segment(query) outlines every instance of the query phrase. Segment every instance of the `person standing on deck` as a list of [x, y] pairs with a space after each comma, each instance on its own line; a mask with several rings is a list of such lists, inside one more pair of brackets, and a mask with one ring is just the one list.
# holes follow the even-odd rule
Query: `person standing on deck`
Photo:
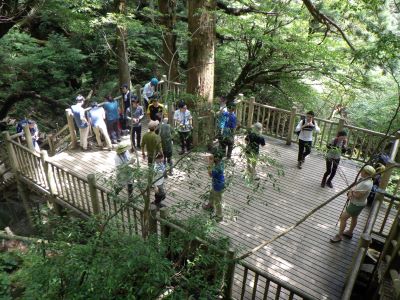
[[347, 135], [346, 131], [340, 131], [327, 147], [328, 149], [326, 156], [326, 171], [323, 176], [322, 182], [321, 183], [321, 187], [325, 187], [325, 183], [328, 187], [333, 188], [332, 181], [335, 175], [341, 159], [341, 154], [346, 151], [347, 141]]
[[247, 173], [253, 178], [258, 180], [260, 178], [256, 177], [256, 166], [258, 159], [259, 155], [259, 151], [260, 145], [265, 147], [265, 139], [261, 134], [262, 124], [258, 122], [251, 127], [253, 127], [250, 133], [245, 137], [246, 147], [245, 151], [247, 162]]
[[159, 134], [161, 139], [163, 156], [164, 158], [164, 166], [168, 161], [169, 167], [169, 175], [172, 175], [173, 173], [172, 152], [173, 154], [172, 139], [172, 129], [170, 125], [168, 123], [168, 118], [164, 118], [163, 121], [162, 125], [160, 126], [160, 130]]
[[110, 95], [106, 97], [107, 102], [105, 103], [104, 103], [103, 107], [106, 113], [106, 121], [108, 132], [111, 138], [112, 144], [116, 144], [121, 141], [120, 132], [118, 126], [119, 115], [118, 108], [119, 110], [118, 103], [111, 95]]
[[116, 155], [114, 160], [116, 167], [117, 177], [115, 189], [117, 196], [121, 190], [126, 186], [128, 191], [128, 197], [131, 198], [133, 194], [133, 187], [132, 168], [131, 164], [135, 161], [131, 157], [129, 151], [129, 145], [118, 145], [116, 149]]
[[185, 148], [187, 152], [191, 150], [192, 134], [192, 117], [190, 112], [187, 108], [186, 104], [182, 101], [181, 100], [178, 104], [178, 109], [175, 111], [174, 116], [175, 126], [177, 129], [179, 133], [181, 145], [181, 150], [178, 154], [183, 155], [185, 152]]
[[148, 106], [147, 113], [150, 120], [155, 121], [161, 122], [163, 118], [164, 108], [165, 107], [161, 104], [159, 102], [158, 98], [154, 98], [152, 101], [152, 103]]
[[151, 82], [146, 83], [143, 89], [143, 93], [144, 105], [145, 110], [147, 111], [148, 108], [151, 100], [155, 97], [157, 96], [155, 90], [155, 89], [159, 82], [157, 78], [153, 78], [149, 81]]
[[91, 105], [92, 109], [90, 110], [88, 114], [89, 120], [91, 124], [96, 137], [96, 140], [98, 144], [98, 146], [102, 148], [103, 144], [101, 140], [101, 134], [103, 135], [107, 146], [107, 150], [111, 150], [112, 146], [110, 138], [108, 134], [107, 127], [105, 121], [104, 122], [105, 116], [105, 112], [103, 108], [98, 106], [97, 102], [92, 102]]
[[89, 123], [85, 116], [85, 111], [82, 106], [84, 102], [85, 98], [81, 95], [76, 96], [76, 104], [71, 106], [71, 108], [74, 118], [76, 124], [79, 129], [80, 137], [80, 147], [81, 147], [83, 151], [87, 151], [87, 141], [89, 130]]
[[154, 204], [159, 208], [166, 206], [164, 205], [160, 202], [166, 198], [166, 194], [164, 186], [164, 179], [166, 170], [164, 162], [164, 158], [162, 153], [158, 153], [155, 159], [154, 168], [154, 176], [153, 180], [157, 180], [154, 184], [155, 190], [155, 201], [152, 203]]
[[319, 133], [320, 129], [314, 119], [314, 111], [310, 111], [306, 113], [306, 118], [301, 120], [300, 121], [295, 129], [296, 133], [299, 133], [299, 142], [298, 161], [297, 168], [301, 169], [307, 155], [311, 154], [311, 149], [313, 138], [313, 131]]
[[237, 119], [235, 113], [235, 103], [231, 103], [227, 106], [229, 111], [222, 113], [226, 115], [226, 121], [222, 129], [222, 134], [219, 140], [220, 146], [223, 151], [225, 157], [226, 154], [227, 159], [230, 159], [231, 157], [232, 152], [234, 144], [234, 136], [237, 123]]
[[[139, 100], [135, 98], [132, 102], [131, 107], [127, 109], [126, 114], [127, 112], [127, 119], [130, 121], [132, 129], [131, 135], [132, 151], [134, 148], [139, 149], [140, 149], [141, 145], [141, 134], [142, 128], [141, 121], [144, 116], [144, 112], [142, 106], [139, 105]], [[135, 137], [136, 139], [136, 145], [135, 142]]]
[[122, 132], [124, 136], [129, 130], [127, 114], [127, 110], [131, 107], [131, 96], [132, 98], [131, 92], [129, 89], [129, 85], [125, 83], [121, 87], [122, 97], [122, 117], [121, 122]]
[[[375, 174], [375, 169], [369, 165], [365, 165], [361, 171], [360, 176], [360, 182], [358, 183], [352, 188], [347, 192], [348, 202], [349, 202], [345, 210], [340, 217], [339, 233], [329, 240], [333, 243], [336, 243], [342, 241], [343, 237], [352, 238], [354, 230], [357, 224], [357, 219], [359, 215], [363, 209], [367, 204], [367, 198], [372, 188], [373, 184], [373, 180], [372, 178]], [[348, 218], [351, 218], [351, 222], [349, 230], [345, 231], [346, 226]]]
[[148, 164], [149, 166], [153, 164], [155, 157], [160, 153], [162, 153], [161, 142], [161, 140], [160, 136], [155, 133], [155, 130], [158, 125], [158, 121], [150, 121], [148, 125], [149, 131], [150, 132], [145, 133], [142, 140], [141, 146], [143, 159], [145, 159], [146, 158], [146, 154], [145, 150], [147, 150], [147, 157]]
[[225, 187], [224, 169], [224, 165], [222, 159], [221, 154], [217, 152], [216, 154], [210, 156], [209, 159], [208, 173], [212, 180], [212, 189], [211, 189], [208, 203], [203, 205], [203, 209], [208, 210], [216, 210], [216, 218], [217, 222], [221, 222], [223, 218], [222, 205], [222, 197]]

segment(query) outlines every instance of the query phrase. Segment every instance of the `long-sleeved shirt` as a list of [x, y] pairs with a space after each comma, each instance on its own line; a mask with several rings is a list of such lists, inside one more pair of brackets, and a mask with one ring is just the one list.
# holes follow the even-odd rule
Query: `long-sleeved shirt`
[[146, 83], [143, 89], [143, 97], [148, 103], [149, 101], [149, 97], [152, 97], [154, 95], [155, 89], [151, 84], [149, 81], [148, 83]]
[[105, 118], [105, 112], [103, 108], [101, 107], [95, 107], [90, 110], [88, 114], [92, 125], [94, 127], [98, 127], [102, 124], [104, 123], [105, 124], [104, 120]]
[[312, 125], [314, 126], [310, 125], [305, 128], [302, 128], [302, 126], [306, 124], [306, 120], [300, 120], [300, 121], [296, 127], [295, 131], [300, 131], [299, 138], [299, 140], [308, 141], [312, 141], [313, 139], [313, 132], [315, 129], [315, 132], [319, 133], [320, 131], [320, 129], [317, 124], [316, 121], [313, 121]]
[[132, 126], [135, 127], [141, 126], [141, 121], [144, 116], [144, 112], [142, 107], [141, 106], [137, 106], [135, 110], [132, 112], [132, 116], [131, 113], [131, 108], [128, 108], [126, 112], [127, 118]]

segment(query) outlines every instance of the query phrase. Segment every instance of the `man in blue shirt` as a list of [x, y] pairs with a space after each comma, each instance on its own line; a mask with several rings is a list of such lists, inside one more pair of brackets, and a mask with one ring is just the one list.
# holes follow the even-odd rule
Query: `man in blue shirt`
[[119, 128], [118, 127], [119, 115], [119, 111], [118, 102], [110, 95], [106, 97], [107, 102], [103, 105], [106, 115], [106, 121], [108, 132], [111, 138], [112, 142], [112, 144], [116, 144], [121, 141]]
[[80, 144], [81, 148], [85, 151], [87, 150], [87, 141], [89, 130], [89, 124], [85, 116], [85, 111], [83, 107], [82, 106], [84, 102], [85, 98], [81, 95], [78, 95], [76, 99], [76, 104], [71, 106], [71, 108], [74, 118], [76, 124], [79, 129], [80, 137]]
[[237, 119], [235, 113], [235, 105], [234, 103], [230, 103], [227, 107], [228, 111], [223, 113], [222, 117], [226, 120], [223, 125], [221, 135], [219, 139], [220, 146], [222, 150], [224, 155], [226, 154], [228, 160], [229, 158], [230, 160], [234, 144], [234, 135], [237, 123]]
[[[141, 121], [144, 116], [144, 112], [142, 106], [139, 105], [139, 101], [136, 97], [132, 102], [131, 104], [131, 108], [128, 108], [126, 112], [127, 119], [131, 122], [130, 123], [132, 129], [131, 136], [131, 140], [132, 148], [140, 149], [141, 147], [140, 142], [141, 144], [141, 134], [142, 128]], [[135, 143], [135, 135], [136, 137], [136, 146]]]
[[225, 188], [224, 167], [220, 153], [216, 153], [215, 155], [210, 156], [209, 160], [209, 164], [208, 171], [209, 175], [212, 179], [212, 188], [210, 192], [210, 196], [208, 204], [203, 204], [203, 209], [208, 210], [212, 210], [216, 209], [216, 218], [217, 222], [222, 221], [223, 217], [222, 210], [222, 195]]
[[94, 132], [96, 137], [97, 142], [99, 146], [99, 147], [103, 147], [103, 145], [101, 139], [101, 133], [104, 137], [108, 150], [112, 150], [112, 146], [110, 138], [108, 134], [106, 125], [104, 120], [105, 118], [105, 112], [103, 108], [98, 106], [97, 102], [92, 102], [91, 107], [92, 105], [92, 109], [89, 111], [88, 115]]

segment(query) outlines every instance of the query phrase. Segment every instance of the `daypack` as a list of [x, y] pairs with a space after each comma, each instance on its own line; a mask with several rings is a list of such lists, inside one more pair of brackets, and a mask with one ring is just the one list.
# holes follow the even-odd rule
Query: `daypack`
[[[298, 131], [295, 130], [294, 132], [298, 137], [300, 133], [302, 129]], [[305, 119], [303, 116], [301, 119], [302, 123], [303, 122], [301, 126], [303, 126], [305, 121]], [[315, 125], [315, 122], [316, 121], [312, 120], [313, 125]]]

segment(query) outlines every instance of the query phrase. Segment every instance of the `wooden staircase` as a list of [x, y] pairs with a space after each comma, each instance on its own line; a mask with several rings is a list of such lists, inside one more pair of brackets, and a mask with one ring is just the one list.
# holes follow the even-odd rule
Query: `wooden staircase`
[[399, 273], [400, 267], [400, 214], [396, 218], [391, 230], [387, 241], [382, 252], [377, 273], [378, 277], [379, 289], [378, 291], [379, 295], [379, 299], [393, 299], [400, 300], [400, 277]]

